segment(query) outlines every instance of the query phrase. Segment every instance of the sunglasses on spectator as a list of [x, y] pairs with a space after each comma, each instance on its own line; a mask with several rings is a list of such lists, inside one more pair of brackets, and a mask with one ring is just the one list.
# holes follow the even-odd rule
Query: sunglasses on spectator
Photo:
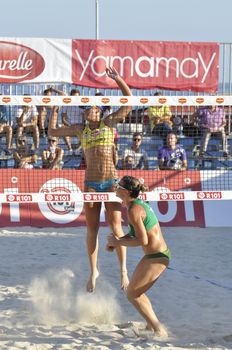
[[141, 141], [141, 138], [135, 138], [132, 140], [137, 141]]
[[52, 142], [52, 143], [57, 141], [54, 139], [49, 139], [48, 142]]
[[26, 143], [26, 140], [18, 140], [18, 143], [21, 144]]

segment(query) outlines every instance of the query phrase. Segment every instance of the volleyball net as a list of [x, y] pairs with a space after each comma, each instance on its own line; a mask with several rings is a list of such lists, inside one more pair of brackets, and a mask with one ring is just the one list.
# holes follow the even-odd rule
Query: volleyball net
[[[68, 122], [73, 123], [79, 118], [83, 118], [90, 106], [100, 106], [103, 114], [103, 121], [110, 114], [122, 106], [132, 106], [132, 110], [124, 120], [116, 124], [112, 132], [107, 132], [107, 137], [102, 137], [99, 129], [93, 131], [90, 142], [97, 140], [101, 147], [99, 163], [95, 157], [92, 162], [88, 158], [88, 172], [108, 166], [106, 161], [101, 165], [102, 160], [109, 159], [108, 150], [112, 149], [112, 162], [108, 161], [109, 166], [117, 168], [117, 178], [127, 175], [143, 178], [149, 190], [141, 195], [143, 199], [151, 201], [192, 201], [232, 199], [232, 162], [230, 141], [231, 137], [232, 96], [0, 96], [0, 105], [10, 116], [10, 123], [13, 133], [12, 148], [13, 152], [10, 156], [2, 153], [0, 160], [0, 203], [50, 203], [103, 202], [119, 200], [113, 192], [91, 190], [91, 184], [87, 193], [84, 186], [86, 167], [86, 160], [78, 137], [72, 137], [68, 144], [64, 137], [59, 137], [57, 146], [64, 150], [60, 169], [44, 168], [43, 160], [45, 151], [52, 153], [47, 134], [39, 137], [39, 147], [36, 151], [36, 161], [34, 165], [28, 168], [15, 167], [15, 152], [18, 146], [17, 142], [18, 134], [17, 114], [21, 106], [36, 106], [38, 114], [37, 127], [40, 132], [42, 110], [45, 115], [45, 124], [46, 130], [54, 107], [58, 105], [58, 113], [57, 126], [62, 126], [64, 114], [68, 118]], [[207, 105], [220, 107], [220, 113], [212, 116], [211, 131], [207, 138], [207, 146], [204, 150], [203, 141], [204, 136], [201, 116], [197, 111], [205, 109]], [[167, 136], [171, 132], [177, 136], [178, 152], [172, 155], [169, 151], [167, 161], [163, 169], [159, 160], [165, 158], [165, 152], [160, 152], [167, 144]], [[27, 139], [32, 157], [34, 146], [34, 136], [31, 129], [25, 128], [22, 133]], [[3, 128], [0, 123], [0, 133], [1, 147], [3, 151], [7, 140]], [[225, 118], [226, 123], [222, 125], [220, 130], [216, 128], [220, 122], [220, 118]], [[164, 111], [166, 118], [162, 118], [159, 109]], [[183, 148], [185, 156], [180, 155]], [[104, 141], [108, 147], [104, 149]], [[186, 159], [186, 167], [182, 164]], [[72, 145], [70, 150], [67, 145]], [[155, 118], [151, 118], [152, 113]]]

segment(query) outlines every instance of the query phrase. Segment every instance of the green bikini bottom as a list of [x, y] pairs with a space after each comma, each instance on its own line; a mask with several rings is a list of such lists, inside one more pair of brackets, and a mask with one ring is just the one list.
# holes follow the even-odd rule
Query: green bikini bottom
[[146, 258], [150, 259], [155, 258], [167, 258], [169, 261], [171, 258], [171, 252], [169, 248], [166, 249], [166, 250], [162, 252], [154, 253], [146, 254], [145, 257]]

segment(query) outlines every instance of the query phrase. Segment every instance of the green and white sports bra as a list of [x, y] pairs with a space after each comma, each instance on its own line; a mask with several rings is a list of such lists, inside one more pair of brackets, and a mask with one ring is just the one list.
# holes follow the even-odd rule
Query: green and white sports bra
[[[144, 220], [143, 221], [145, 228], [147, 232], [158, 223], [158, 220], [153, 210], [149, 204], [138, 198], [131, 203], [131, 204], [129, 208], [135, 204], [141, 205], [144, 209], [146, 213], [146, 216]], [[128, 235], [136, 237], [135, 236], [135, 230], [132, 224], [129, 223], [128, 226], [129, 230]]]

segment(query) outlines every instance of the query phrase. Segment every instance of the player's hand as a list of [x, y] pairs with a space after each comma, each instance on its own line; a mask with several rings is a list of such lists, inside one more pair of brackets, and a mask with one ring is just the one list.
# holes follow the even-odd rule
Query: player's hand
[[107, 76], [114, 80], [116, 80], [116, 79], [119, 75], [117, 71], [114, 67], [106, 67], [106, 72]]
[[109, 252], [113, 252], [115, 248], [115, 247], [110, 246], [107, 244], [106, 246], [106, 250]]
[[108, 237], [108, 241], [107, 246], [114, 249], [115, 248], [117, 247], [119, 239], [113, 234], [110, 234]]

